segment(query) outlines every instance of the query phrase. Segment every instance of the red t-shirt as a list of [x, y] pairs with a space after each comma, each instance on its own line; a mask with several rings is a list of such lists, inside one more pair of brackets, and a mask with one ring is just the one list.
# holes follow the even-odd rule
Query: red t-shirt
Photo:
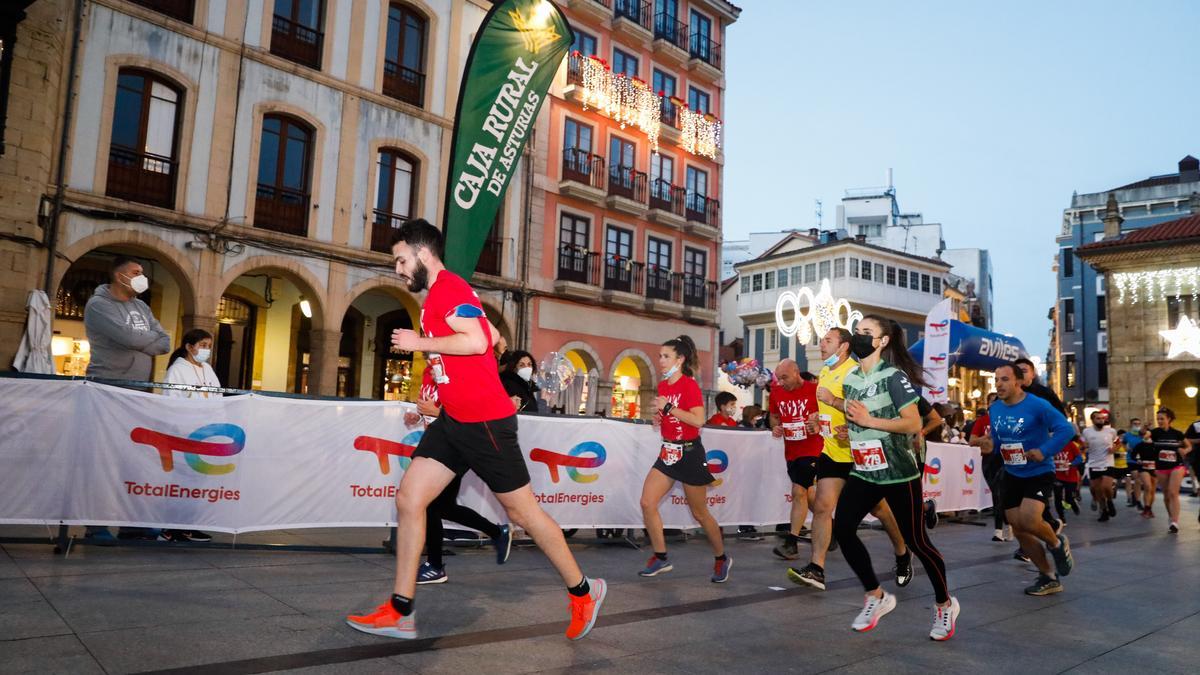
[[[515, 414], [515, 410], [498, 377], [498, 366], [489, 349], [482, 354], [472, 355], [441, 355], [443, 379], [439, 380], [435, 362], [436, 354], [427, 354], [427, 370], [433, 370], [433, 380], [437, 385], [439, 399], [447, 414], [459, 422], [475, 423], [502, 419]], [[452, 317], [478, 317], [490, 341], [491, 337], [479, 298], [464, 279], [444, 269], [437, 276], [422, 307], [420, 318], [421, 329], [425, 336], [437, 338], [455, 334], [446, 320]]]
[[771, 392], [770, 413], [779, 418], [784, 429], [785, 459], [791, 461], [801, 457], [818, 457], [824, 448], [824, 438], [819, 434], [807, 434], [806, 423], [810, 416], [818, 411], [818, 404], [816, 396], [817, 383], [803, 380], [800, 386], [790, 391], [781, 386], [773, 386]]
[[722, 426], [737, 427], [738, 425], [737, 421], [718, 412], [707, 420], [706, 424], [710, 426]]
[[1074, 460], [1081, 456], [1080, 443], [1076, 440], [1071, 440], [1064, 449], [1054, 456], [1055, 471], [1057, 480], [1064, 482], [1078, 483], [1080, 479], [1078, 468]]
[[[692, 377], [682, 376], [674, 385], [665, 380], [661, 381], [658, 386], [658, 395], [664, 397], [676, 407], [688, 411], [696, 407], [703, 407], [704, 403], [700, 387]], [[700, 435], [700, 428], [686, 424], [673, 416], [667, 415], [661, 417], [661, 431], [663, 440], [673, 442], [696, 440]]]
[[434, 383], [432, 375], [432, 368], [427, 366], [423, 373], [422, 382], [419, 391], [419, 400], [428, 400], [436, 403], [439, 401], [437, 385]]
[[970, 438], [977, 436], [981, 437], [989, 435], [988, 429], [990, 425], [990, 416], [987, 414], [977, 416], [969, 433]]

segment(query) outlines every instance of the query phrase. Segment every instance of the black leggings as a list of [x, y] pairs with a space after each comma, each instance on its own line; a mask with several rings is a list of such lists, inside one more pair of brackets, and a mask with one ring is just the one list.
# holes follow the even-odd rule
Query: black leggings
[[922, 515], [922, 484], [920, 478], [904, 483], [879, 485], [851, 476], [847, 480], [837, 504], [834, 526], [834, 534], [846, 560], [860, 580], [865, 590], [869, 592], [880, 587], [874, 572], [868, 551], [857, 535], [858, 526], [869, 512], [882, 500], [886, 500], [895, 516], [899, 530], [910, 552], [920, 560], [934, 589], [938, 604], [948, 602], [949, 596], [944, 559], [928, 537]]
[[481, 532], [493, 538], [500, 537], [501, 528], [470, 508], [457, 504], [457, 498], [463, 477], [457, 476], [434, 500], [426, 510], [426, 534], [425, 543], [427, 560], [430, 565], [439, 569], [443, 567], [442, 544], [444, 535], [442, 521], [447, 520]]
[[1065, 516], [1064, 509], [1062, 505], [1064, 501], [1069, 505], [1074, 504], [1076, 499], [1077, 484], [1055, 480], [1054, 485], [1054, 507], [1060, 520], [1065, 520]]
[[991, 492], [994, 524], [994, 529], [999, 530], [1003, 528], [1007, 523], [1005, 513], [1003, 506], [1003, 479], [1004, 471], [1002, 468], [998, 471], [992, 472], [984, 472], [985, 479]]

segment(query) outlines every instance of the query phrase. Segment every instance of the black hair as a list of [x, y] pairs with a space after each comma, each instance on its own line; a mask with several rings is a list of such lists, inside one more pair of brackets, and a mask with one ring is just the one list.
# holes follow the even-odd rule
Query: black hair
[[720, 408], [725, 405], [732, 402], [736, 402], [737, 399], [735, 395], [729, 392], [721, 392], [716, 395], [714, 400], [716, 407]]
[[507, 351], [501, 358], [503, 367], [505, 371], [516, 373], [517, 365], [522, 358], [528, 357], [532, 365], [534, 374], [538, 369], [536, 361], [528, 351], [523, 350]]
[[1003, 368], [1010, 368], [1013, 372], [1014, 377], [1018, 379], [1018, 380], [1022, 378], [1022, 372], [1019, 366], [1020, 361], [1004, 362], [995, 368], [993, 372], [996, 373]]
[[[1038, 375], [1036, 365], [1028, 358], [1022, 357], [1013, 361], [1013, 365], [1017, 367], [1023, 365], [1027, 365], [1033, 375], [1033, 380], [1035, 383], [1038, 379]], [[1019, 369], [1014, 372], [1023, 378], [1023, 373]]]
[[663, 346], [672, 348], [676, 354], [684, 359], [681, 369], [684, 375], [693, 377], [695, 372], [698, 368], [698, 356], [696, 347], [692, 339], [686, 335], [681, 335], [663, 343]]
[[808, 371], [801, 371], [800, 374], [801, 379], [805, 381], [814, 382], [818, 380], [817, 376], [812, 373]]
[[115, 279], [116, 274], [129, 264], [137, 263], [138, 261], [131, 257], [123, 255], [117, 255], [112, 262], [110, 268], [110, 275]]
[[196, 344], [206, 339], [212, 339], [213, 335], [204, 329], [196, 328], [186, 332], [182, 337], [180, 347], [173, 351], [169, 357], [168, 368], [177, 360], [187, 355], [187, 346]]
[[889, 338], [888, 345], [883, 348], [881, 355], [888, 363], [904, 372], [913, 386], [917, 388], [928, 387], [928, 383], [923, 369], [908, 352], [904, 330], [899, 323], [891, 319], [875, 314], [868, 314], [859, 321], [870, 320], [881, 326], [885, 336]]
[[444, 239], [440, 230], [426, 220], [418, 218], [406, 221], [392, 233], [391, 246], [403, 242], [416, 249], [421, 248], [427, 249], [439, 260], [443, 259]]
[[1174, 421], [1176, 419], [1176, 415], [1172, 409], [1166, 407], [1162, 407], [1157, 411], [1156, 415], [1163, 415], [1167, 416], [1170, 421]]

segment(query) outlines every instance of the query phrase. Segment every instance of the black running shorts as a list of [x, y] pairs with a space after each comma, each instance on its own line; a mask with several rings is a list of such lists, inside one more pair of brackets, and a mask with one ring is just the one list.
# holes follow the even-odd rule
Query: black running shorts
[[854, 466], [853, 462], [836, 462], [828, 455], [823, 453], [817, 458], [816, 467], [816, 476], [817, 480], [828, 478], [838, 478], [844, 480], [848, 479]]
[[[669, 441], [660, 441], [660, 448], [659, 458], [655, 461], [653, 468], [664, 474], [669, 478], [691, 486], [707, 486], [716, 480], [708, 469], [706, 452], [700, 440], [696, 439], [692, 441], [673, 442]], [[684, 446], [681, 454], [671, 448], [661, 447], [668, 443]]]
[[1048, 503], [1053, 493], [1054, 473], [1050, 472], [1030, 477], [1024, 478], [1008, 473], [1004, 476], [1003, 499], [1002, 506], [1005, 510], [1019, 508], [1023, 500], [1031, 499]]
[[792, 483], [806, 489], [812, 486], [816, 477], [818, 457], [800, 457], [793, 460], [787, 461], [787, 469], [788, 475]]
[[427, 427], [412, 456], [434, 459], [461, 476], [469, 470], [474, 471], [494, 493], [508, 493], [529, 484], [530, 478], [517, 437], [517, 418], [515, 414], [505, 418], [484, 422], [470, 423], [455, 421], [444, 409], [440, 416]]

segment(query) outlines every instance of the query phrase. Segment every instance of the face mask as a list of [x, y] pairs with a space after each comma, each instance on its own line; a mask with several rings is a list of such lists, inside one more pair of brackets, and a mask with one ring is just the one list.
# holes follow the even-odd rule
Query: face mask
[[669, 369], [663, 373], [663, 379], [670, 379], [675, 373], [679, 371], [680, 365], [676, 364]]
[[523, 367], [516, 370], [517, 373], [523, 380], [528, 381], [531, 379], [533, 372], [533, 367]]
[[1131, 426], [1131, 433], [1136, 434], [1138, 434], [1141, 430], [1141, 425]]
[[206, 363], [210, 357], [211, 353], [210, 349], [200, 348], [197, 352], [194, 357], [195, 360], [200, 363]]
[[134, 292], [139, 295], [145, 292], [149, 287], [149, 281], [144, 275], [140, 274], [130, 278], [128, 282], [129, 285]]
[[824, 360], [824, 364], [830, 368], [835, 367], [839, 360], [839, 355], [836, 353]]
[[860, 360], [869, 356], [874, 353], [876, 349], [873, 344], [875, 338], [869, 335], [860, 334], [856, 334], [851, 337], [850, 346], [851, 353]]

